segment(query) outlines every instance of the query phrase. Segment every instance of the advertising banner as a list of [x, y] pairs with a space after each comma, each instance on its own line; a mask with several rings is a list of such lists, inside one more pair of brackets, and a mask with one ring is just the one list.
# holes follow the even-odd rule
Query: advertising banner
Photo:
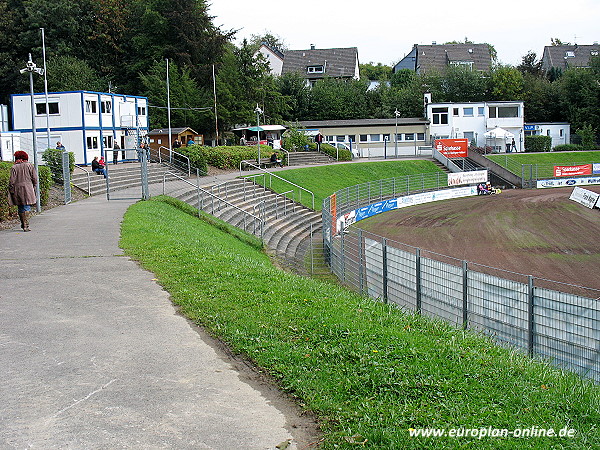
[[569, 199], [577, 202], [591, 209], [593, 209], [597, 205], [600, 194], [578, 187], [575, 187]]
[[596, 176], [594, 177], [588, 177], [557, 179], [552, 179], [538, 180], [536, 184], [537, 188], [552, 188], [561, 187], [576, 186], [591, 185], [600, 184], [600, 176]]
[[336, 197], [336, 193], [335, 193], [331, 195], [330, 200], [330, 211], [332, 218], [332, 231], [334, 235], [337, 234], [337, 212], [336, 203], [337, 199]]
[[452, 173], [448, 174], [448, 186], [454, 186], [468, 184], [484, 183], [488, 181], [488, 170], [481, 170], [479, 171], [475, 171]]
[[559, 177], [569, 177], [583, 175], [592, 175], [592, 164], [583, 164], [585, 165], [569, 166], [554, 166], [554, 176]]
[[593, 174], [600, 174], [600, 163], [594, 163], [593, 166]]
[[434, 141], [435, 149], [448, 158], [456, 158], [467, 157], [468, 151], [468, 139], [439, 139]]

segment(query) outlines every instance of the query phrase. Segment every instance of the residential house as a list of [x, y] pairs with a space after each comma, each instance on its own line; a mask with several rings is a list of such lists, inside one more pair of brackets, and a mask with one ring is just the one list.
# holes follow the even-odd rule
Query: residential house
[[295, 72], [300, 74], [306, 79], [307, 85], [312, 86], [317, 81], [326, 77], [330, 77], [340, 79], [360, 79], [358, 52], [357, 47], [345, 48], [317, 49], [313, 44], [309, 50], [289, 50], [285, 52], [283, 61], [282, 74]]
[[[54, 92], [48, 94], [48, 106], [44, 93], [34, 94], [34, 115], [38, 152], [49, 147], [53, 148], [59, 140], [68, 151], [75, 153], [75, 164], [90, 164], [95, 156], [103, 156], [114, 148], [114, 144], [118, 143], [121, 149], [126, 149], [126, 159], [136, 158], [135, 150], [148, 132], [148, 101], [146, 97], [133, 96], [118, 94], [84, 91]], [[30, 153], [33, 149], [33, 139], [31, 101], [31, 94], [16, 94], [11, 96], [12, 123], [14, 131], [21, 133], [21, 149]], [[48, 141], [48, 127], [50, 131], [50, 141]]]
[[495, 151], [504, 151], [506, 144], [512, 141], [497, 137], [502, 133], [497, 132], [493, 137], [486, 136], [487, 132], [500, 128], [509, 133], [514, 137], [517, 151], [524, 151], [524, 101], [490, 102], [440, 103], [429, 102], [430, 98], [426, 98], [426, 111], [427, 119], [431, 122], [430, 133], [432, 139], [453, 138], [463, 138], [468, 139], [470, 144], [480, 147], [489, 146]]
[[284, 54], [280, 50], [270, 46], [263, 42], [257, 53], [261, 54], [269, 64], [271, 74], [274, 76], [281, 76], [283, 68]]
[[600, 46], [597, 42], [592, 45], [567, 45], [545, 46], [542, 57], [542, 67], [545, 71], [549, 71], [553, 68], [564, 70], [571, 67], [586, 68], [590, 67], [592, 57], [599, 57]]
[[486, 72], [490, 70], [492, 63], [492, 58], [488, 44], [434, 44], [426, 45], [415, 44], [409, 53], [393, 67], [393, 72], [395, 73], [403, 69], [409, 69], [418, 73], [424, 73], [432, 71], [443, 72], [448, 66], [461, 66], [466, 67], [472, 70]]
[[422, 118], [385, 118], [383, 119], [333, 120], [323, 121], [303, 121], [299, 124], [306, 129], [306, 134], [313, 135], [320, 133], [324, 138], [324, 142], [332, 144], [343, 143], [352, 148], [355, 157], [394, 157], [400, 155], [417, 155], [421, 147], [429, 144], [429, 120]]

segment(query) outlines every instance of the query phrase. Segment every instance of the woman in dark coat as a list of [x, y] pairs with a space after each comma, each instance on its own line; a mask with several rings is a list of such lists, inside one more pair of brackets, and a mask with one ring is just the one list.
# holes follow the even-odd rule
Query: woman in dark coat
[[28, 162], [28, 154], [23, 151], [18, 151], [14, 153], [15, 163], [11, 169], [9, 181], [9, 204], [18, 207], [18, 213], [23, 231], [30, 231], [29, 224], [29, 217], [31, 210], [31, 205], [36, 203], [37, 199], [35, 190], [38, 180], [37, 174], [34, 166]]

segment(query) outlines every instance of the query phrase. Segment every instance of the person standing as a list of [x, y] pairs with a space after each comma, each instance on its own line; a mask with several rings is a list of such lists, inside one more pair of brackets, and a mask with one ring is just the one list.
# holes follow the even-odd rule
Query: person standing
[[114, 143], [113, 150], [113, 164], [115, 164], [115, 166], [118, 162], [118, 150], [120, 150], [120, 148], [119, 144], [115, 141]]
[[31, 205], [36, 203], [37, 199], [35, 189], [38, 181], [38, 177], [34, 165], [28, 162], [28, 154], [23, 151], [18, 151], [14, 153], [15, 163], [11, 169], [8, 188], [9, 192], [9, 205], [13, 206], [17, 206], [22, 229], [26, 232], [30, 231], [29, 224], [29, 216], [31, 212]]
[[176, 150], [182, 147], [180, 146], [182, 145], [180, 140], [176, 138], [172, 145], [172, 148]]
[[323, 137], [319, 131], [315, 137], [315, 141], [317, 144], [317, 150], [320, 151], [321, 149], [321, 144], [323, 140]]
[[59, 140], [56, 145], [56, 149], [63, 151], [65, 151], [66, 150], [64, 146]]

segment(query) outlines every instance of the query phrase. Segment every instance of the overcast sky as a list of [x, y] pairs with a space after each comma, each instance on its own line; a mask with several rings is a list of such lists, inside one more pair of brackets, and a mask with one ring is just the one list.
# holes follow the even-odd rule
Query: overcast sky
[[500, 62], [517, 66], [530, 49], [541, 57], [544, 45], [550, 45], [550, 38], [558, 38], [564, 42], [591, 44], [600, 40], [600, 0], [502, 0], [497, 2], [476, 0], [420, 1], [384, 0], [304, 0], [286, 1], [264, 0], [213, 0], [209, 12], [215, 17], [214, 24], [225, 30], [236, 29], [238, 41], [254, 34], [270, 33], [281, 38], [290, 50], [308, 49], [312, 43], [318, 48], [357, 47], [360, 63], [374, 62], [390, 65], [398, 61], [408, 53], [414, 44], [443, 43], [467, 38], [476, 43], [488, 43], [494, 45]]

